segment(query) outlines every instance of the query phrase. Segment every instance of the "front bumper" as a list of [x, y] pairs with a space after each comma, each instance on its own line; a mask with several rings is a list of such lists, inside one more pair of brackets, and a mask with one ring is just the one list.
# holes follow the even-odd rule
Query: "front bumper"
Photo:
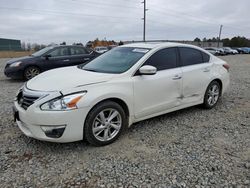
[[[67, 111], [43, 111], [39, 108], [35, 106], [35, 104], [31, 105], [27, 110], [24, 110], [15, 100], [14, 105], [15, 111], [17, 111], [18, 115], [16, 122], [21, 131], [27, 136], [40, 140], [63, 143], [70, 142], [78, 141], [83, 139], [84, 132], [84, 125], [85, 119], [89, 110], [88, 108], [83, 108]], [[60, 137], [56, 138], [48, 137], [45, 133], [42, 127], [58, 127], [64, 125], [65, 129]]]
[[23, 69], [19, 67], [6, 67], [4, 71], [5, 76], [12, 78], [18, 79], [22, 79], [23, 77]]

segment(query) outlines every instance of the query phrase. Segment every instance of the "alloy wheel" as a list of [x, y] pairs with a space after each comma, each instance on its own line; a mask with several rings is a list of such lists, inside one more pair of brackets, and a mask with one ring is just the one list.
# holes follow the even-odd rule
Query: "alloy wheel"
[[217, 84], [213, 84], [209, 89], [208, 94], [207, 103], [211, 106], [215, 105], [217, 102], [219, 98], [220, 92], [220, 90]]
[[93, 134], [96, 139], [100, 141], [107, 141], [111, 140], [119, 133], [122, 126], [122, 120], [121, 115], [117, 110], [112, 108], [108, 108], [101, 111], [95, 118], [93, 122], [92, 128]]
[[28, 80], [38, 75], [39, 73], [40, 75], [40, 72], [38, 68], [34, 67], [32, 67], [28, 68], [25, 72], [25, 78]]

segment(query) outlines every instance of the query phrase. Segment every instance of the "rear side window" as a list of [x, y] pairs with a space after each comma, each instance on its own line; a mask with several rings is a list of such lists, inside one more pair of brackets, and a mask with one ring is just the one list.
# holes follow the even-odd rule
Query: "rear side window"
[[70, 49], [71, 55], [78, 55], [87, 54], [87, 52], [84, 48], [78, 47], [71, 47]]
[[158, 51], [149, 58], [144, 64], [145, 65], [150, 65], [156, 67], [158, 71], [167, 69], [176, 68], [177, 66], [177, 57], [176, 48], [167, 48]]
[[179, 49], [180, 51], [180, 55], [182, 63], [182, 66], [186, 66], [199, 64], [203, 63], [203, 57], [201, 51], [191, 48], [184, 47], [180, 47]]
[[201, 52], [202, 54], [204, 64], [205, 63], [209, 62], [210, 61], [210, 57], [207, 53]]

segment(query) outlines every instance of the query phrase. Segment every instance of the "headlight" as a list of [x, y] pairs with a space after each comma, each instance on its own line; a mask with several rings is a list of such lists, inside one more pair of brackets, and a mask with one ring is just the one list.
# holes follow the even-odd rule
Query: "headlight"
[[10, 64], [10, 67], [16, 67], [20, 66], [22, 62], [20, 61]]
[[76, 109], [77, 107], [77, 102], [87, 93], [85, 92], [80, 92], [82, 93], [77, 93], [64, 96], [63, 96], [59, 98], [54, 99], [45, 103], [40, 106], [41, 110], [54, 111], [69, 110]]
[[14, 100], [14, 101], [18, 101], [18, 98], [19, 100], [22, 94], [21, 91], [22, 91], [24, 86], [23, 86], [21, 87], [20, 87], [16, 93]]

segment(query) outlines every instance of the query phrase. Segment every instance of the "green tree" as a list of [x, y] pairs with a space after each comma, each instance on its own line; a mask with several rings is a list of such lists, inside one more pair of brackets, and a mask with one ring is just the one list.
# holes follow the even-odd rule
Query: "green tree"
[[200, 38], [197, 37], [193, 40], [196, 42], [201, 42]]
[[224, 46], [230, 46], [230, 39], [228, 38], [224, 38], [226, 39], [222, 39], [223, 45]]

